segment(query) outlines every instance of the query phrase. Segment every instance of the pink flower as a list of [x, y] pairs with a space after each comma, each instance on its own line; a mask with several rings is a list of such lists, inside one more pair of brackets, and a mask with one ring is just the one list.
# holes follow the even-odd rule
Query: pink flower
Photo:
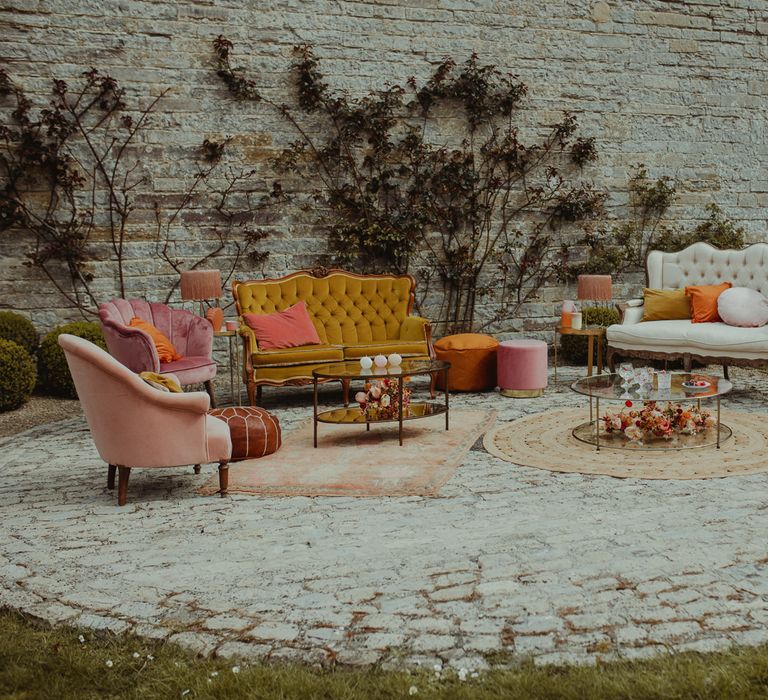
[[371, 388], [370, 393], [372, 399], [377, 400], [381, 397], [382, 391], [380, 387], [379, 386], [375, 386]]
[[355, 401], [359, 403], [363, 403], [366, 401], [367, 397], [366, 393], [361, 391], [355, 394]]

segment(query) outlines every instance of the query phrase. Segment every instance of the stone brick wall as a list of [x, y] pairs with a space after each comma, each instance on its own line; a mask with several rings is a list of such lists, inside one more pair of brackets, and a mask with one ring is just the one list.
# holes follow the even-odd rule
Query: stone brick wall
[[[212, 38], [223, 33], [235, 42], [239, 61], [254, 72], [270, 95], [284, 101], [292, 45], [306, 41], [314, 43], [330, 84], [359, 95], [372, 86], [428, 75], [431, 65], [448, 54], [463, 62], [475, 50], [483, 60], [515, 72], [531, 86], [523, 121], [547, 124], [567, 108], [577, 115], [584, 132], [597, 138], [601, 159], [590, 173], [596, 184], [610, 191], [609, 210], [617, 217], [624, 215], [627, 176], [634, 164], [644, 162], [653, 176], [668, 175], [680, 180], [679, 198], [672, 215], [685, 226], [703, 218], [705, 204], [715, 201], [755, 239], [764, 239], [768, 193], [766, 122], [768, 99], [768, 8], [763, 0], [637, 0], [633, 2], [571, 0], [495, 2], [488, 0], [320, 0], [200, 1], [184, 3], [168, 0], [9, 0], [0, 10], [0, 61], [39, 104], [47, 101], [52, 77], [73, 81], [89, 65], [110, 73], [128, 89], [131, 102], [144, 104], [163, 89], [170, 87], [139, 147], [150, 185], [138, 198], [127, 254], [128, 293], [162, 300], [177, 276], [155, 256], [152, 202], [178, 194], [190, 182], [192, 157], [203, 138], [232, 136], [236, 155], [260, 169], [273, 150], [296, 137], [279, 117], [255, 104], [234, 106], [213, 71]], [[0, 234], [0, 306], [21, 310], [43, 327], [78, 316], [39, 274], [22, 264], [30, 241], [22, 232]], [[310, 215], [298, 209], [263, 221], [273, 234], [265, 246], [272, 253], [263, 271], [241, 266], [236, 275], [279, 275], [310, 264], [325, 250], [323, 237], [309, 226]], [[559, 299], [573, 291], [550, 287], [502, 330], [544, 334]], [[203, 225], [192, 209], [172, 228], [182, 260], [210, 250]], [[102, 240], [95, 269], [97, 292], [106, 299], [114, 293], [108, 246]], [[636, 277], [618, 288], [617, 297], [637, 291]]]

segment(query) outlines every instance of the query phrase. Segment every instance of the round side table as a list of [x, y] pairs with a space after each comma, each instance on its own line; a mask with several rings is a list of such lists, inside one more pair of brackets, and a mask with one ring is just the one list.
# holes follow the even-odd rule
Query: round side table
[[592, 376], [593, 372], [593, 360], [595, 339], [597, 339], [597, 370], [598, 374], [602, 374], [603, 368], [602, 347], [606, 329], [603, 327], [587, 327], [579, 329], [557, 325], [555, 328], [554, 341], [554, 381], [557, 381], [557, 370], [558, 362], [557, 358], [558, 334], [563, 335], [571, 335], [586, 336], [588, 339], [588, 353], [587, 376]]

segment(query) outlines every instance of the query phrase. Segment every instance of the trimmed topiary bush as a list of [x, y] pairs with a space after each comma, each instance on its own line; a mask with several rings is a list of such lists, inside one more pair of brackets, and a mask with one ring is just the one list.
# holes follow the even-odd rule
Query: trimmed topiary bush
[[106, 350], [106, 346], [100, 325], [95, 322], [73, 322], [56, 327], [43, 338], [38, 355], [40, 379], [41, 386], [47, 391], [53, 394], [77, 398], [75, 387], [71, 377], [64, 353], [58, 342], [58, 335], [63, 334], [71, 334], [88, 340]]
[[23, 347], [29, 354], [33, 355], [37, 349], [38, 345], [38, 335], [34, 326], [30, 320], [20, 314], [10, 311], [0, 311], [0, 339], [9, 340], [14, 342]]
[[[567, 335], [561, 337], [562, 356], [568, 364], [585, 365], [587, 361], [588, 338], [585, 336]], [[607, 307], [587, 307], [583, 309], [583, 326], [601, 326], [605, 327], [619, 322], [619, 313], [613, 306]], [[603, 338], [603, 357], [604, 363], [607, 353], [607, 341]], [[595, 347], [595, 357], [592, 361], [596, 362], [597, 347]]]
[[26, 349], [19, 344], [10, 340], [0, 339], [0, 412], [15, 409], [27, 402], [35, 386], [37, 374], [34, 361]]

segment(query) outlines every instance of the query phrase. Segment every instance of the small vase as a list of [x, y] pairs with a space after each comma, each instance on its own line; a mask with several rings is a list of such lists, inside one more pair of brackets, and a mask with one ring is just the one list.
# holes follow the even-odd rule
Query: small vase
[[210, 307], [206, 313], [206, 317], [212, 325], [214, 332], [219, 332], [221, 329], [224, 322], [224, 311], [219, 307]]

